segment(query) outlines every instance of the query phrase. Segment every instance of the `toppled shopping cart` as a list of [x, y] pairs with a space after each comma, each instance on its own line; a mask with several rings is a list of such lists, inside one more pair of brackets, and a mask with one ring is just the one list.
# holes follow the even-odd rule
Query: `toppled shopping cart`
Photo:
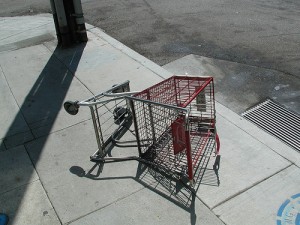
[[[196, 170], [202, 157], [207, 150], [215, 152], [216, 160], [215, 159], [214, 169], [218, 169], [220, 160], [219, 151], [219, 139], [216, 130], [216, 120], [213, 77], [173, 76], [165, 80], [140, 92], [130, 92], [129, 81], [114, 86], [110, 89], [97, 95], [83, 101], [69, 102], [65, 102], [64, 106], [67, 112], [73, 115], [77, 114], [79, 106], [89, 106], [90, 108], [97, 142], [98, 146], [98, 150], [91, 156], [91, 160], [104, 162], [108, 161], [137, 160], [180, 177], [187, 177], [192, 185]], [[138, 156], [129, 156], [121, 158], [107, 157], [108, 150], [113, 145], [122, 143], [119, 139], [129, 128], [133, 120], [138, 152]], [[123, 141], [127, 144], [133, 141]]]

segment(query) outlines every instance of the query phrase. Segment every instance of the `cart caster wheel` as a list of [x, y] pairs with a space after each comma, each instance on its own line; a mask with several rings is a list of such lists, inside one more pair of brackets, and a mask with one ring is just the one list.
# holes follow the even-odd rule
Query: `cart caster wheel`
[[72, 115], [76, 115], [78, 113], [79, 109], [78, 101], [72, 102], [74, 101], [66, 101], [64, 104], [64, 108], [66, 111], [68, 113]]
[[219, 154], [220, 148], [220, 140], [218, 135], [216, 132], [216, 154]]
[[189, 180], [188, 184], [189, 188], [194, 189], [196, 183], [195, 179], [191, 179], [193, 180]]
[[216, 158], [215, 162], [213, 166], [213, 169], [216, 171], [218, 171], [220, 167], [220, 160], [221, 156], [219, 155], [217, 155]]
[[116, 124], [120, 124], [126, 117], [129, 113], [127, 108], [121, 107], [116, 107], [113, 112], [114, 120]]

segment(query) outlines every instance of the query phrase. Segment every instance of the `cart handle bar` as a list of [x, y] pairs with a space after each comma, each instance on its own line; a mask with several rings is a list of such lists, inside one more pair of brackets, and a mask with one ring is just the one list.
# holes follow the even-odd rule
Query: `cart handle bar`
[[[118, 85], [115, 85], [111, 88], [99, 94], [85, 100], [79, 101], [67, 101], [64, 103], [64, 107], [67, 112], [72, 115], [76, 115], [78, 113], [80, 105], [81, 106], [88, 106], [90, 107], [99, 104], [104, 104], [113, 101], [122, 99], [126, 96], [131, 95], [138, 93], [137, 91], [133, 92], [127, 92], [111, 93], [121, 87], [127, 86], [129, 85], [129, 81], [128, 80]], [[112, 99], [103, 100], [95, 101], [97, 97], [106, 97], [112, 97]]]
[[128, 80], [120, 84], [115, 85], [111, 88], [105, 91], [90, 98], [80, 101], [81, 102], [87, 102], [93, 100], [98, 97], [102, 96], [106, 93], [112, 92], [112, 91], [116, 90], [121, 87], [124, 86], [128, 85], [130, 81]]
[[96, 96], [93, 98], [75, 103], [79, 106], [94, 106], [94, 105], [107, 103], [111, 101], [117, 100], [124, 99], [124, 97], [138, 93], [138, 91], [133, 91], [131, 92], [112, 93], [102, 93], [100, 94], [107, 97], [115, 97], [115, 98], [99, 101], [88, 102], [91, 100], [95, 98], [100, 96], [100, 95]]

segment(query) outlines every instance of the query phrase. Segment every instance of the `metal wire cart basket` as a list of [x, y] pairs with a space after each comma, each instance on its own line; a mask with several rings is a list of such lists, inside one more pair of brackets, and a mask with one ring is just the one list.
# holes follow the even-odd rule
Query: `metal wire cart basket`
[[[213, 77], [173, 76], [140, 92], [129, 92], [129, 81], [123, 83], [84, 101], [65, 102], [64, 106], [67, 112], [73, 115], [77, 113], [79, 106], [89, 106], [90, 108], [95, 131], [96, 138], [98, 145], [98, 150], [91, 156], [91, 160], [104, 162], [108, 161], [135, 160], [145, 163], [153, 167], [161, 169], [167, 172], [180, 177], [187, 177], [192, 185], [196, 170], [205, 151], [215, 152], [216, 160], [214, 165], [214, 169], [218, 169], [220, 160], [219, 151], [219, 139], [216, 130], [216, 120]], [[106, 157], [107, 149], [113, 145], [122, 143], [119, 139], [129, 128], [133, 120], [137, 148], [139, 155], [120, 158]], [[126, 141], [123, 143], [129, 143], [133, 141]]]

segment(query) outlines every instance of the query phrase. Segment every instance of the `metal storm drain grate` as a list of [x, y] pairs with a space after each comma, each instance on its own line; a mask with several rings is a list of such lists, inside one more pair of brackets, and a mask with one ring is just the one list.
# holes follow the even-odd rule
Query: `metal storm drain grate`
[[286, 109], [282, 106], [276, 103], [269, 99], [264, 102], [259, 104], [243, 113], [242, 116], [267, 132], [276, 137], [288, 145], [299, 151], [300, 151], [300, 116]]

